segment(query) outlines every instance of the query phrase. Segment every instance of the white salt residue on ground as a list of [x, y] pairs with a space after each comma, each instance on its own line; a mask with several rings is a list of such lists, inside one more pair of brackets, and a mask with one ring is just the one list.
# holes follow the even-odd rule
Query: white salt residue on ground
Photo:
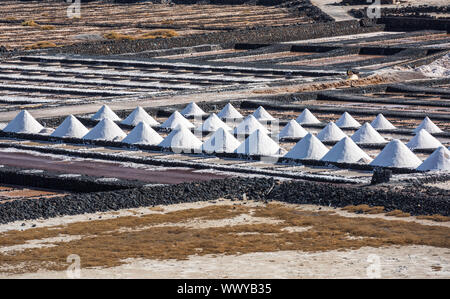
[[428, 77], [450, 77], [450, 53], [447, 53], [447, 54], [440, 58], [427, 65], [424, 65], [416, 68], [415, 71], [419, 72], [424, 75]]

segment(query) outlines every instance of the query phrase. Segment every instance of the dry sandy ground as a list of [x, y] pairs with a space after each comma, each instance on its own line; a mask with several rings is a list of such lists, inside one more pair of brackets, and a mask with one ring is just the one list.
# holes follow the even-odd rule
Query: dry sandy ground
[[[241, 255], [193, 256], [186, 260], [179, 261], [173, 260], [143, 260], [135, 259], [129, 260], [127, 264], [118, 267], [103, 269], [81, 269], [80, 278], [224, 278], [382, 278], [450, 278], [450, 251], [446, 249], [423, 246], [372, 248], [368, 247], [350, 251], [332, 251], [316, 253], [304, 253], [300, 251], [287, 251], [255, 253]], [[32, 273], [16, 276], [0, 276], [0, 278], [67, 278], [68, 274], [64, 271], [59, 272], [44, 272]], [[379, 270], [371, 271], [379, 265]]]
[[[111, 268], [95, 268], [83, 269], [81, 260], [80, 278], [368, 278], [450, 278], [450, 249], [413, 245], [411, 246], [390, 246], [378, 248], [365, 247], [355, 250], [335, 250], [316, 253], [297, 251], [260, 252], [232, 255], [192, 255], [186, 260], [177, 260], [127, 259], [123, 265]], [[146, 208], [141, 208], [109, 212], [62, 217], [44, 220], [23, 221], [0, 226], [0, 232], [18, 229], [28, 229], [33, 225], [44, 227], [87, 221], [100, 218], [104, 220], [132, 215], [158, 214], [189, 209], [198, 209], [214, 205], [232, 205], [237, 203], [226, 200], [219, 200], [215, 202], [203, 202]], [[200, 220], [196, 219], [182, 223], [185, 227], [203, 228], [262, 223], [275, 223], [273, 219], [257, 217], [247, 214], [243, 214], [233, 218], [213, 220]], [[51, 246], [56, 242], [66, 242], [79, 238], [73, 235], [49, 239], [34, 240], [26, 244], [6, 247], [0, 247], [0, 252], [13, 252], [35, 247]], [[66, 278], [73, 272], [61, 271], [40, 271], [35, 273], [27, 273], [19, 275], [9, 275], [0, 272], [0, 278]], [[407, 217], [400, 220], [415, 222], [425, 225], [436, 225], [450, 227], [450, 222], [441, 223], [424, 220], [419, 220], [414, 217]], [[345, 217], [359, 217], [363, 216], [337, 209], [321, 207], [320, 211], [333, 211]], [[318, 211], [319, 207], [312, 205], [290, 205], [303, 210]], [[388, 220], [399, 220], [398, 218], [375, 214], [362, 217], [376, 217]], [[245, 206], [256, 207], [265, 204], [248, 201]]]

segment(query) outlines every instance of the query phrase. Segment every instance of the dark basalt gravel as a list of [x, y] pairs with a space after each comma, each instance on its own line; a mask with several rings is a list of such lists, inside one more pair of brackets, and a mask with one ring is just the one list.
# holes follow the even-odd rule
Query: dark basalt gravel
[[398, 191], [390, 190], [388, 186], [384, 187], [352, 186], [296, 180], [297, 181], [280, 181], [268, 178], [233, 178], [231, 179], [217, 180], [195, 183], [185, 183], [174, 185], [158, 185], [122, 190], [104, 192], [72, 194], [65, 197], [32, 199], [11, 201], [0, 204], [0, 223], [5, 223], [21, 220], [54, 217], [64, 215], [72, 215], [158, 205], [165, 205], [185, 202], [208, 201], [222, 198], [242, 200], [244, 193], [247, 199], [263, 201], [277, 201], [300, 204], [313, 204], [336, 207], [341, 207], [349, 205], [367, 204], [371, 206], [384, 206], [387, 211], [398, 209], [416, 215], [429, 215], [433, 214], [450, 215], [450, 191], [436, 188], [411, 185]]

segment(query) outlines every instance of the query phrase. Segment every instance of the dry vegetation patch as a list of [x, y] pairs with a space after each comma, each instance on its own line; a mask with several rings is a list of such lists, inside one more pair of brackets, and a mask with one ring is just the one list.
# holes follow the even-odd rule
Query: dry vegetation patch
[[[62, 235], [71, 236], [84, 236], [80, 239], [57, 243], [51, 248], [32, 248], [11, 254], [1, 254], [0, 267], [4, 272], [19, 273], [35, 271], [39, 269], [62, 270], [67, 267], [66, 259], [69, 254], [80, 254], [82, 267], [112, 267], [122, 265], [127, 258], [160, 259], [186, 259], [192, 255], [221, 254], [240, 254], [258, 252], [272, 252], [284, 250], [298, 250], [309, 252], [336, 250], [357, 249], [367, 246], [376, 247], [395, 245], [423, 245], [450, 248], [450, 228], [439, 226], [430, 226], [398, 220], [387, 220], [378, 218], [346, 217], [338, 215], [331, 211], [307, 211], [280, 204], [269, 204], [265, 206], [251, 207], [244, 205], [217, 205], [196, 209], [181, 210], [162, 214], [150, 214], [139, 216], [129, 216], [112, 219], [73, 223], [63, 226], [31, 229], [24, 231], [11, 231], [0, 234], [0, 243], [4, 246], [22, 244], [31, 240], [50, 238]], [[243, 214], [250, 214], [254, 217], [279, 220], [275, 223], [254, 223], [231, 225], [216, 226], [207, 228], [177, 225], [194, 219], [213, 220], [233, 218]], [[291, 229], [296, 227], [305, 229]]]
[[104, 37], [108, 39], [115, 40], [132, 40], [145, 39], [164, 38], [168, 38], [178, 36], [178, 34], [175, 30], [167, 29], [159, 29], [155, 30], [152, 30], [148, 32], [142, 34], [136, 35], [130, 35], [119, 33], [114, 31], [104, 34]]
[[42, 41], [28, 45], [23, 48], [26, 50], [38, 49], [47, 48], [56, 47], [57, 45], [55, 43], [48, 41]]

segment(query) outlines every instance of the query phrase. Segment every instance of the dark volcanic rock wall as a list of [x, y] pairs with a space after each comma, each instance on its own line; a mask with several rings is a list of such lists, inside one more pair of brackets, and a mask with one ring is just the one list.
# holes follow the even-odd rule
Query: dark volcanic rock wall
[[399, 191], [392, 191], [378, 187], [351, 186], [303, 181], [278, 181], [273, 179], [259, 178], [234, 178], [196, 183], [187, 183], [164, 186], [158, 185], [154, 186], [104, 192], [77, 194], [51, 199], [45, 198], [13, 201], [0, 204], [0, 223], [6, 223], [19, 220], [54, 217], [64, 215], [71, 215], [140, 207], [144, 206], [163, 205], [185, 202], [207, 201], [222, 198], [242, 200], [244, 192], [248, 199], [267, 201], [275, 200], [289, 203], [310, 204], [338, 207], [349, 205], [367, 204], [371, 206], [384, 206], [387, 211], [398, 209], [415, 215], [424, 214], [435, 214], [450, 215], [450, 195], [448, 190], [412, 185]]

